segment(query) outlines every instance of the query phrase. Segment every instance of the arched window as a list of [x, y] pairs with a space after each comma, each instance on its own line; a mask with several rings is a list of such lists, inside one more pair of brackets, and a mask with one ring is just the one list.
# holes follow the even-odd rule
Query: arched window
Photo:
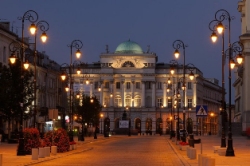
[[121, 96], [117, 95], [115, 98], [114, 102], [114, 106], [117, 107], [122, 107], [122, 103]]
[[131, 107], [131, 96], [127, 95], [129, 96], [126, 96], [125, 101], [125, 106]]
[[133, 63], [131, 61], [127, 61], [123, 63], [122, 67], [135, 67]]
[[140, 96], [136, 95], [138, 96], [135, 96], [134, 101], [134, 107], [141, 107], [141, 100]]

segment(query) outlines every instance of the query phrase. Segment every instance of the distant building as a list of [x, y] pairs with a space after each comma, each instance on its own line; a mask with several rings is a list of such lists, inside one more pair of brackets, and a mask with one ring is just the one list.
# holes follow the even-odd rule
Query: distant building
[[[183, 101], [183, 92], [181, 88], [183, 80], [183, 65], [179, 64], [174, 66], [170, 63], [159, 63], [158, 58], [156, 54], [147, 50], [145, 53], [136, 42], [129, 40], [118, 45], [115, 51], [111, 53], [107, 45], [105, 53], [101, 53], [100, 57], [100, 61], [92, 64], [88, 64], [80, 65], [82, 71], [80, 75], [73, 74], [74, 80], [74, 91], [78, 92], [80, 91], [91, 96], [95, 95], [100, 101], [103, 106], [102, 111], [104, 116], [100, 126], [104, 126], [101, 131], [108, 129], [116, 133], [122, 132], [119, 126], [119, 121], [123, 119], [124, 113], [131, 121], [131, 131], [135, 133], [151, 133], [153, 134], [162, 132], [169, 133], [170, 129], [171, 119], [173, 123], [173, 130], [176, 130], [177, 120], [174, 119], [178, 114], [179, 107], [180, 129], [183, 128], [183, 106], [185, 105], [186, 122], [192, 123], [192, 131], [197, 132], [207, 133], [211, 130], [212, 134], [218, 134], [218, 123], [222, 88], [218, 84], [218, 80], [214, 79], [207, 79], [203, 77], [203, 73], [196, 67], [192, 68], [195, 76], [194, 81], [189, 79], [190, 68], [186, 67], [185, 76], [186, 87], [185, 104]], [[208, 109], [207, 116], [196, 118], [196, 105], [207, 105]], [[181, 97], [177, 99], [174, 95], [179, 91]], [[170, 72], [172, 66], [175, 70], [175, 74], [171, 75]], [[213, 112], [215, 116], [211, 120], [210, 113]], [[174, 109], [175, 101], [178, 103]], [[91, 84], [86, 84], [87, 79]], [[172, 83], [168, 84], [169, 79]], [[97, 90], [101, 87], [101, 91]]]

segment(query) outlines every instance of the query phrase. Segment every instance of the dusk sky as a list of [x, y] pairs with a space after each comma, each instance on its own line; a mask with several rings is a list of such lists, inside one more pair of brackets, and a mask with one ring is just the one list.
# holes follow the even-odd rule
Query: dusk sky
[[[42, 44], [38, 39], [38, 52], [45, 51], [48, 56], [59, 64], [70, 63], [70, 48], [66, 46], [76, 39], [83, 41], [83, 46], [82, 50], [83, 54], [81, 61], [89, 63], [96, 62], [99, 60], [100, 53], [105, 52], [105, 45], [109, 45], [110, 52], [114, 52], [116, 48], [120, 43], [129, 39], [136, 42], [142, 47], [143, 51], [147, 51], [147, 45], [150, 45], [150, 51], [156, 53], [158, 57], [158, 62], [162, 62], [167, 63], [174, 58], [173, 54], [174, 50], [172, 46], [173, 42], [178, 39], [182, 40], [188, 46], [186, 49], [186, 64], [191, 63], [201, 70], [205, 78], [215, 78], [219, 80], [221, 86], [221, 55], [222, 43], [220, 39], [215, 45], [210, 40], [211, 32], [208, 27], [209, 22], [212, 21], [217, 10], [224, 9], [228, 11], [235, 18], [231, 22], [231, 43], [238, 41], [241, 34], [241, 19], [240, 14], [237, 9], [239, 0], [44, 0], [40, 1], [28, 0], [0, 0], [0, 21], [10, 21], [14, 32], [21, 36], [21, 21], [16, 18], [22, 15], [29, 10], [33, 10], [37, 12], [40, 20], [48, 21], [50, 28], [47, 33], [48, 37], [48, 43]], [[25, 21], [25, 36], [30, 36], [31, 42], [35, 39], [28, 33], [29, 21]], [[228, 45], [228, 33], [226, 32], [226, 48]], [[227, 87], [228, 78], [226, 74], [225, 78]], [[177, 62], [182, 63], [183, 57]], [[225, 69], [226, 73], [228, 73], [228, 68]]]

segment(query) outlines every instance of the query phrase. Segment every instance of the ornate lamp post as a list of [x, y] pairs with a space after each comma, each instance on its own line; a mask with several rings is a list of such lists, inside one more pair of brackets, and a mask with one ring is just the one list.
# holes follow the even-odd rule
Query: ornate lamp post
[[178, 131], [176, 131], [177, 137], [177, 141], [180, 141], [180, 136], [179, 129], [180, 129], [179, 126], [180, 128], [179, 123], [180, 123], [179, 120], [180, 119], [179, 116], [179, 109], [180, 105], [179, 104], [180, 94], [178, 89], [177, 88], [175, 96], [176, 98], [175, 97], [177, 108], [177, 126], [176, 130]]
[[214, 115], [213, 111], [211, 114], [210, 112], [210, 130], [209, 135], [212, 135], [212, 128], [211, 130], [212, 126], [212, 118]]
[[131, 136], [131, 130], [130, 132], [131, 126], [131, 121], [130, 117], [131, 119], [130, 114], [130, 109], [127, 105], [126, 109], [128, 113], [129, 110], [129, 125], [128, 136]]
[[[69, 74], [69, 82], [70, 86], [68, 90], [69, 90], [69, 104], [70, 120], [70, 131], [69, 138], [71, 143], [74, 139], [73, 138], [73, 106], [72, 101], [73, 95], [72, 97], [73, 87], [73, 81], [72, 74], [73, 66], [72, 62], [73, 54], [73, 48], [75, 48], [77, 49], [76, 53], [76, 57], [79, 58], [80, 58], [81, 54], [80, 49], [81, 49], [83, 45], [81, 41], [79, 40], [73, 40], [70, 45], [67, 46], [70, 47], [70, 65], [65, 64], [68, 66]], [[66, 74], [64, 71], [61, 76], [61, 79], [64, 80], [66, 79]], [[80, 74], [80, 72], [78, 71], [76, 72]]]
[[101, 128], [100, 132], [102, 135], [102, 125], [103, 121], [102, 123], [103, 116], [102, 112], [100, 115], [101, 123]]
[[[22, 45], [18, 44], [20, 45], [15, 44], [14, 49], [11, 50], [11, 47], [9, 47], [12, 53], [14, 53], [17, 49], [21, 49], [21, 55], [20, 59], [21, 65], [21, 75], [23, 74], [22, 65], [23, 67], [24, 53], [25, 49], [24, 44], [24, 21], [27, 20], [32, 23], [34, 23], [38, 20], [38, 16], [36, 12], [32, 10], [27, 10], [22, 17], [18, 17], [19, 20], [22, 20], [22, 38], [21, 43]], [[20, 119], [20, 129], [19, 142], [17, 151], [17, 155], [25, 155], [24, 146], [23, 128], [23, 92], [22, 95], [22, 101], [20, 101], [21, 110]], [[11, 63], [12, 63], [14, 59], [12, 55], [10, 58]], [[23, 79], [23, 76], [20, 77]], [[21, 86], [23, 87], [23, 83]]]
[[[187, 47], [184, 43], [183, 41], [179, 40], [175, 40], [173, 43], [173, 47], [175, 50], [174, 54], [176, 59], [178, 59], [180, 54], [179, 51], [180, 48], [183, 48], [183, 87], [182, 85], [183, 89], [183, 125], [184, 129], [183, 136], [183, 141], [186, 142], [186, 133], [185, 122], [186, 124], [185, 119], [185, 94], [186, 90], [184, 89], [186, 89], [185, 80], [185, 73], [186, 75], [185, 70], [185, 48]], [[177, 132], [179, 132], [178, 130]]]
[[[171, 96], [174, 97], [174, 90], [175, 90], [173, 77], [175, 70], [174, 70], [178, 64], [179, 63], [175, 60], [172, 60], [168, 63], [170, 63], [170, 74], [172, 78], [172, 79], [169, 78], [167, 82], [168, 83], [167, 92], [171, 91], [171, 93], [172, 91]], [[172, 100], [171, 105], [172, 103], [171, 108], [171, 114], [170, 121], [171, 119], [170, 124], [170, 140], [173, 136], [174, 138], [173, 124], [172, 119], [173, 121], [173, 113], [174, 105], [172, 104], [173, 102], [173, 98], [171, 98], [171, 102]]]
[[224, 31], [218, 30], [220, 29], [216, 27], [219, 25], [221, 26], [221, 20], [222, 22], [225, 18], [221, 17], [224, 19], [219, 18], [219, 20], [216, 18], [219, 16], [216, 16], [218, 11], [217, 11], [215, 15], [215, 20], [212, 20], [209, 24], [209, 28], [212, 32], [211, 37], [212, 42], [216, 42], [217, 40], [217, 36], [216, 31], [218, 31], [222, 36], [222, 84], [221, 107], [221, 113], [220, 111], [221, 117], [221, 122], [222, 124], [221, 129], [222, 133], [221, 138], [221, 147], [226, 147], [225, 127], [225, 122], [224, 115], [226, 114], [225, 99], [225, 87], [224, 72], [225, 60], [224, 62], [225, 57], [224, 52], [224, 45], [225, 41], [224, 36]]
[[34, 71], [35, 69], [34, 74], [35, 72], [34, 79], [34, 121], [33, 126], [35, 129], [36, 125], [36, 117], [37, 113], [36, 100], [37, 96], [36, 98], [37, 82], [36, 84], [37, 76], [36, 66], [37, 62], [37, 52], [36, 48], [37, 44], [36, 42], [37, 36], [37, 30], [41, 30], [42, 32], [41, 38], [42, 42], [46, 42], [47, 38], [46, 31], [48, 31], [49, 27], [49, 25], [46, 21], [42, 20], [38, 22], [37, 21], [36, 25], [33, 23], [31, 24], [30, 29], [31, 34], [35, 36], [34, 51], [35, 51], [34, 58]]
[[[19, 123], [20, 123], [19, 137], [17, 153], [18, 156], [26, 155], [26, 153], [24, 149], [24, 144], [23, 127], [23, 107], [24, 103], [23, 98], [24, 98], [23, 93], [23, 75], [23, 68], [22, 53], [20, 58], [19, 56], [20, 63], [21, 81], [21, 87], [22, 91], [21, 93], [20, 110], [20, 119]], [[21, 50], [19, 51], [24, 52], [24, 45], [20, 45], [18, 42], [14, 41], [13, 42], [9, 44], [9, 49], [12, 53], [9, 59], [10, 59], [10, 63], [13, 64], [15, 63], [17, 56], [16, 58], [15, 53], [17, 50]]]
[[[227, 26], [228, 32], [228, 47], [229, 45], [228, 52], [229, 62], [228, 66], [229, 72], [229, 118], [228, 144], [226, 154], [226, 156], [234, 156], [233, 142], [232, 138], [231, 123], [231, 71], [230, 64], [232, 61], [232, 56], [231, 33], [231, 19], [232, 21], [234, 17], [230, 16], [229, 12], [223, 9], [219, 9], [215, 14], [215, 18], [209, 25], [209, 29], [213, 32], [211, 36], [211, 37], [214, 43], [215, 42], [217, 38], [217, 36], [215, 32], [215, 27], [217, 28], [217, 32], [222, 35], [223, 42], [222, 57], [222, 103], [222, 134], [221, 147], [226, 147], [224, 130], [224, 124], [225, 119], [223, 118], [225, 114], [224, 105], [225, 98], [224, 85], [223, 87], [224, 81], [224, 61], [225, 57], [224, 46], [224, 29], [225, 29], [222, 23], [223, 22], [226, 20], [228, 21], [228, 28]], [[212, 26], [215, 22], [215, 24], [212, 29], [211, 26], [211, 24]]]

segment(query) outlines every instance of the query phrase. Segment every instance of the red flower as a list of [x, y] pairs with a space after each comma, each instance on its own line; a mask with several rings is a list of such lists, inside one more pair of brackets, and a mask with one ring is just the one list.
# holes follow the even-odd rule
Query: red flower
[[189, 145], [189, 143], [185, 142], [180, 142], [178, 143], [182, 146]]

